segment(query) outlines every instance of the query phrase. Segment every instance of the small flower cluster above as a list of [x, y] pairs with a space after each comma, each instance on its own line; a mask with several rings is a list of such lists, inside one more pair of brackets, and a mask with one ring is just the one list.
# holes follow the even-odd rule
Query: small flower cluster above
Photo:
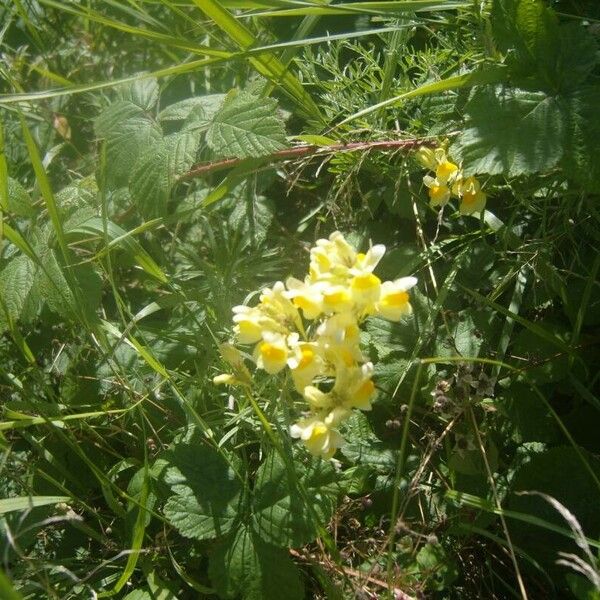
[[[273, 375], [289, 368], [294, 386], [307, 402], [307, 410], [304, 416], [290, 428], [291, 437], [300, 438], [312, 454], [330, 459], [344, 442], [336, 427], [351, 414], [353, 409], [370, 410], [375, 388], [372, 378], [373, 364], [366, 359], [360, 348], [360, 325], [369, 315], [376, 315], [395, 322], [412, 312], [408, 291], [418, 282], [413, 276], [382, 282], [373, 272], [385, 252], [384, 245], [374, 245], [365, 253], [357, 253], [340, 232], [333, 232], [328, 239], [319, 239], [311, 250], [309, 272], [303, 281], [292, 277], [263, 291], [257, 306], [237, 306], [233, 308], [236, 340], [240, 344], [255, 344], [253, 355], [257, 367]], [[234, 368], [234, 374], [218, 375], [215, 383], [249, 384], [250, 376], [232, 346], [226, 346], [225, 358]]]
[[423, 147], [416, 152], [416, 157], [420, 164], [434, 173], [434, 176], [427, 175], [422, 179], [428, 190], [431, 207], [443, 206], [453, 197], [459, 198], [459, 210], [461, 214], [471, 214], [475, 212], [480, 212], [485, 208], [486, 200], [486, 195], [481, 189], [480, 182], [473, 176], [465, 177], [461, 168], [456, 164], [448, 160], [446, 152], [443, 148], [434, 149]]

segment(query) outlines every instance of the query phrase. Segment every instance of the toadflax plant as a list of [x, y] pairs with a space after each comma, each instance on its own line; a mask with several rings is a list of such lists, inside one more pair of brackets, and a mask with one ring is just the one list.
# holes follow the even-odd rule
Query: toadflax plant
[[[311, 250], [309, 271], [303, 282], [291, 276], [285, 283], [278, 282], [271, 288], [263, 291], [257, 306], [237, 306], [233, 308], [236, 340], [240, 345], [254, 344], [253, 357], [257, 367], [273, 375], [289, 369], [296, 390], [307, 403], [307, 411], [290, 429], [291, 436], [302, 440], [311, 454], [329, 459], [345, 441], [336, 429], [355, 409], [370, 410], [375, 388], [372, 378], [374, 366], [363, 353], [360, 346], [360, 325], [372, 314], [397, 322], [412, 312], [408, 291], [418, 282], [416, 278], [408, 277], [382, 282], [373, 272], [385, 252], [385, 246], [379, 244], [371, 247], [366, 253], [357, 253], [340, 232], [333, 232], [328, 239], [319, 239]], [[231, 346], [225, 345], [224, 358], [234, 367], [234, 373], [218, 375], [214, 383], [250, 385], [251, 379], [240, 354]]]

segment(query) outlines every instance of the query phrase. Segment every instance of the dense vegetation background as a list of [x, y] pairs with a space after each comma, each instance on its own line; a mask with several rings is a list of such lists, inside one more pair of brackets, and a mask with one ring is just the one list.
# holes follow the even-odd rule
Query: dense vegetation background
[[[0, 597], [8, 599], [113, 597], [140, 600], [209, 597], [263, 600], [314, 598], [600, 598], [599, 274], [600, 104], [600, 5], [594, 0], [405, 0], [384, 2], [265, 0], [4, 0], [0, 5], [0, 400]], [[360, 250], [381, 242], [388, 249], [376, 272], [384, 279], [418, 276], [411, 318], [400, 324], [371, 318], [361, 332], [362, 347], [374, 364], [377, 396], [371, 412], [357, 412], [342, 429], [347, 442], [330, 462], [314, 457], [288, 436], [289, 415], [302, 412], [300, 397], [282, 390], [282, 379], [253, 369], [252, 392], [212, 384], [213, 377], [228, 369], [218, 350], [232, 335], [231, 307], [256, 300], [255, 290], [306, 272], [310, 246], [338, 229]], [[416, 148], [441, 146], [481, 183], [488, 199], [485, 212], [463, 215], [454, 201], [431, 208]]]

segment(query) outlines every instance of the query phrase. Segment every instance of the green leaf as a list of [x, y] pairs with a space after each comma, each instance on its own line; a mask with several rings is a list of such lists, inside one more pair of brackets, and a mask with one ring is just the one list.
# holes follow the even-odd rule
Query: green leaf
[[[266, 541], [282, 547], [293, 546], [298, 547], [315, 539], [317, 532], [317, 524], [326, 524], [332, 516], [338, 491], [336, 473], [329, 462], [311, 458], [306, 465], [295, 460], [295, 472], [291, 473], [277, 453], [272, 451], [258, 470], [254, 496], [254, 521], [256, 533]], [[299, 480], [306, 496], [298, 489]]]
[[200, 127], [208, 125], [222, 104], [226, 94], [210, 94], [203, 96], [188, 98], [170, 105], [165, 108], [159, 113], [158, 118], [161, 121], [187, 121], [185, 128], [191, 128], [191, 126]]
[[[19, 320], [26, 322], [33, 320], [41, 308], [41, 299], [35, 281], [36, 265], [27, 255], [21, 255], [12, 259], [5, 267], [0, 274], [0, 296], [11, 320], [15, 321]], [[5, 321], [5, 316], [0, 308], [0, 329]]]
[[97, 136], [106, 140], [106, 182], [109, 188], [114, 189], [126, 185], [132, 170], [138, 157], [159, 142], [162, 138], [161, 130], [155, 122], [137, 105], [129, 101], [119, 100], [106, 108], [95, 120], [95, 130]]
[[[70, 217], [77, 212], [87, 208], [90, 214], [96, 214], [98, 211], [98, 187], [94, 176], [90, 176], [71, 183], [55, 195], [55, 199], [61, 214], [63, 218]], [[66, 222], [63, 228], [67, 229], [68, 226]]]
[[494, 0], [490, 21], [492, 26], [492, 34], [500, 51], [507, 52], [511, 50], [516, 51], [515, 63], [522, 69], [526, 69], [541, 63], [547, 58], [557, 40], [558, 24], [555, 13], [546, 6], [543, 0]]
[[405, 354], [411, 352], [416, 342], [417, 332], [415, 326], [414, 320], [408, 319], [402, 322], [395, 323], [381, 318], [371, 318], [367, 320], [366, 327], [369, 343], [376, 349], [378, 358], [382, 361], [388, 358], [391, 354], [396, 353]]
[[[587, 537], [595, 540], [600, 533], [600, 514], [598, 510], [598, 489], [591, 475], [582, 463], [581, 458], [574, 447], [557, 447], [542, 453], [533, 455], [529, 462], [520, 467], [511, 482], [511, 491], [506, 504], [509, 510], [531, 515], [560, 527], [565, 527], [565, 522], [561, 516], [551, 505], [538, 495], [521, 495], [520, 491], [533, 491], [545, 493], [556, 499], [575, 515]], [[548, 531], [544, 531], [524, 523], [519, 523], [517, 527], [511, 527], [510, 533], [514, 543], [540, 559], [545, 558], [551, 566], [559, 550], [574, 549], [574, 546], [565, 546], [565, 539]], [[600, 460], [579, 447], [579, 449], [595, 473], [600, 476]]]
[[567, 174], [573, 177], [587, 189], [593, 192], [597, 190], [600, 179], [600, 119], [598, 119], [598, 107], [600, 103], [600, 86], [583, 86], [565, 100], [566, 106], [565, 113], [568, 124], [565, 143], [565, 154], [563, 163]]
[[146, 78], [136, 80], [130, 83], [118, 87], [116, 91], [116, 95], [120, 100], [130, 102], [145, 111], [150, 111], [157, 103], [159, 95], [159, 88], [158, 81], [154, 78]]
[[30, 217], [34, 216], [36, 211], [31, 200], [31, 198], [23, 186], [17, 181], [9, 177], [7, 181], [8, 191], [7, 203], [9, 212], [17, 216]]
[[247, 526], [242, 526], [220, 543], [210, 556], [209, 575], [220, 597], [225, 598], [242, 598], [246, 600], [279, 600], [284, 597], [288, 600], [303, 600], [304, 591], [299, 571], [289, 557], [286, 551], [266, 543], [259, 538]]
[[165, 214], [168, 200], [172, 189], [176, 182], [178, 177], [188, 171], [195, 161], [200, 139], [197, 132], [191, 132], [178, 133], [167, 136], [151, 148], [140, 158], [130, 176], [129, 187], [132, 199], [140, 212], [147, 220]]
[[524, 384], [513, 382], [508, 389], [503, 389], [494, 404], [499, 413], [503, 417], [500, 422], [506, 434], [519, 444], [536, 441], [543, 442], [551, 442], [557, 439], [558, 433], [558, 428], [552, 416], [548, 411], [546, 405], [541, 402], [539, 397], [533, 394], [528, 386]]
[[420, 550], [417, 555], [416, 560], [421, 576], [427, 581], [428, 589], [439, 591], [445, 591], [459, 575], [459, 571], [455, 562], [445, 551], [441, 544], [436, 544], [426, 543]]
[[[42, 267], [35, 272], [35, 284], [38, 288], [40, 295], [51, 310], [66, 318], [77, 319], [83, 312], [89, 319], [94, 319], [96, 310], [100, 303], [101, 296], [102, 282], [95, 270], [88, 265], [65, 266], [61, 257], [48, 245], [47, 234], [42, 232], [36, 232], [34, 244]], [[70, 269], [72, 283], [79, 288], [74, 290], [66, 276], [66, 269]]]
[[169, 464], [165, 476], [165, 482], [174, 494], [167, 501], [164, 508], [164, 514], [171, 524], [185, 537], [203, 540], [222, 536], [229, 532], [237, 521], [240, 502], [241, 485], [233, 470], [215, 448], [206, 445], [199, 433], [192, 429], [185, 439], [174, 443], [173, 447], [164, 456]]
[[212, 123], [207, 133], [207, 142], [218, 157], [234, 157], [243, 158], [258, 157], [273, 153], [286, 147], [285, 129], [282, 121], [276, 114], [277, 103], [274, 99], [256, 97], [244, 92], [231, 92], [226, 98], [221, 108], [215, 115]]
[[395, 469], [397, 460], [397, 452], [386, 447], [374, 434], [367, 418], [363, 413], [355, 412], [347, 421], [345, 425], [345, 437], [349, 440], [342, 448], [342, 453], [355, 463], [364, 464], [382, 473], [391, 473]]
[[258, 245], [265, 241], [268, 230], [273, 220], [274, 208], [272, 200], [264, 196], [257, 195], [251, 190], [249, 190], [247, 185], [242, 188], [245, 193], [240, 195], [229, 218], [229, 222], [236, 232], [247, 237], [254, 246]]
[[549, 96], [542, 92], [532, 92], [500, 86], [475, 89], [465, 108], [467, 117], [465, 127], [451, 149], [452, 155], [464, 161], [466, 174], [503, 174], [510, 177], [547, 171], [555, 166], [563, 155], [564, 122], [561, 113], [562, 107], [557, 98]]
[[0, 499], [0, 515], [15, 511], [28, 510], [32, 508], [37, 507], [67, 502], [72, 499], [68, 496], [26, 496], [22, 497]]
[[[527, 361], [524, 371], [524, 375], [529, 382], [539, 385], [559, 381], [566, 378], [570, 371], [568, 354], [558, 352], [555, 344], [548, 339], [538, 337], [533, 335], [526, 329], [522, 329], [514, 339], [510, 349], [511, 354]], [[535, 325], [567, 345], [569, 343], [572, 331], [560, 322], [540, 322]]]

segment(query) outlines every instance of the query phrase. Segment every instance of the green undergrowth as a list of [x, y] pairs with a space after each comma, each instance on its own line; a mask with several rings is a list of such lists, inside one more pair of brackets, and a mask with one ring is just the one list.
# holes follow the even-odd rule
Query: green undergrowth
[[[428, 0], [372, 2], [192, 0], [143, 2], [18, 0], [0, 5], [0, 597], [8, 600], [122, 597], [127, 600], [369, 598], [600, 598], [600, 412], [599, 361], [600, 12], [594, 1], [490, 0]], [[377, 243], [387, 247], [375, 273], [384, 281], [415, 275], [411, 316], [398, 323], [371, 317], [359, 333], [363, 353], [373, 363], [376, 394], [371, 411], [355, 411], [340, 429], [346, 441], [331, 461], [311, 455], [288, 431], [303, 409], [290, 381], [255, 369], [248, 350], [252, 388], [215, 386], [212, 378], [229, 369], [218, 348], [233, 338], [232, 306], [257, 303], [256, 291], [307, 273], [310, 247], [338, 230], [362, 253]], [[415, 150], [442, 146], [467, 175], [476, 175], [488, 199], [484, 212], [466, 215], [454, 201], [432, 208]]]

